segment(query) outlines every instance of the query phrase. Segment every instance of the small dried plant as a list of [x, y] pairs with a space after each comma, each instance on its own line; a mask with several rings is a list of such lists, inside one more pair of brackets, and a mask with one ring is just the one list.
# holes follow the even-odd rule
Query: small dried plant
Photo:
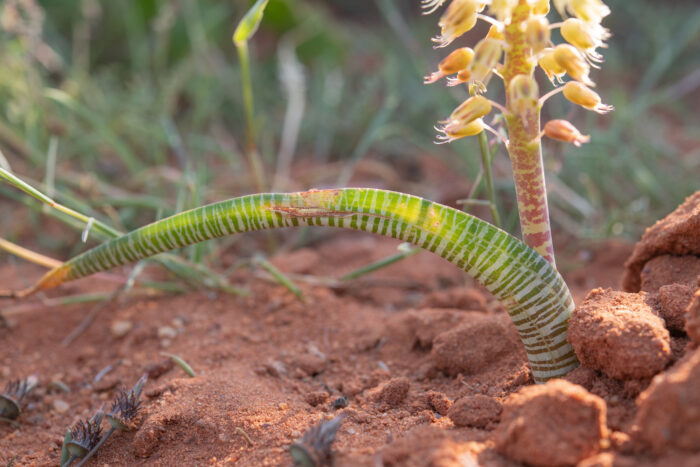
[[332, 465], [333, 458], [331, 449], [337, 433], [341, 425], [345, 414], [341, 414], [332, 419], [324, 421], [313, 427], [306, 432], [300, 441], [296, 442], [290, 446], [290, 453], [296, 466], [305, 467], [322, 467]]
[[[439, 65], [439, 69], [426, 77], [425, 82], [432, 83], [447, 76], [447, 86], [468, 85], [470, 97], [455, 109], [448, 118], [440, 122], [438, 142], [448, 142], [489, 131], [505, 142], [512, 163], [523, 241], [555, 265], [542, 159], [541, 140], [543, 136], [579, 146], [589, 141], [589, 136], [584, 135], [568, 121], [559, 119], [551, 120], [541, 127], [539, 113], [546, 100], [561, 91], [570, 102], [601, 114], [609, 112], [613, 107], [603, 104], [597, 93], [590, 88], [596, 86], [589, 76], [591, 68], [597, 68], [603, 57], [596, 50], [604, 46], [611, 33], [601, 25], [601, 20], [611, 12], [601, 0], [556, 0], [552, 2], [562, 18], [561, 22], [550, 23], [547, 17], [550, 12], [550, 2], [546, 0], [451, 0], [439, 20], [441, 33], [433, 39], [437, 48], [445, 47], [470, 30], [481, 20], [491, 25], [487, 35], [472, 48], [464, 47], [451, 52]], [[502, 80], [505, 88], [505, 105], [485, 97], [490, 82], [495, 75]], [[494, 108], [501, 112], [507, 131], [507, 138], [483, 120]], [[556, 89], [541, 95], [534, 75], [539, 67]], [[447, 0], [422, 0], [426, 15], [445, 5]], [[558, 28], [566, 43], [555, 45], [551, 39], [551, 32]], [[571, 81], [564, 83], [563, 78], [568, 75]]]
[[31, 377], [26, 379], [11, 381], [6, 385], [5, 389], [0, 395], [0, 417], [9, 420], [14, 420], [18, 418], [21, 412], [22, 402], [24, 398], [36, 385], [36, 381], [34, 377]]

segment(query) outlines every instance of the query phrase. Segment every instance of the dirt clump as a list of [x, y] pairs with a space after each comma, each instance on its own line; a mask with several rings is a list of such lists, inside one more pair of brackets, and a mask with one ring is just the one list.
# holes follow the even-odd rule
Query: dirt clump
[[432, 292], [426, 296], [421, 306], [427, 308], [450, 308], [471, 311], [488, 311], [488, 306], [487, 301], [483, 294], [475, 289], [463, 287], [453, 287], [446, 289]]
[[641, 287], [641, 272], [647, 262], [657, 256], [666, 255], [684, 256], [689, 255], [700, 256], [700, 190], [689, 197], [679, 207], [666, 217], [655, 223], [652, 227], [648, 228], [642, 237], [641, 241], [637, 243], [631, 256], [625, 264], [626, 269], [622, 280], [623, 290], [630, 292], [638, 292]]
[[506, 456], [517, 461], [536, 466], [555, 466], [572, 465], [596, 453], [608, 445], [608, 431], [606, 425], [606, 405], [602, 399], [590, 393], [580, 386], [564, 380], [553, 380], [543, 385], [525, 387], [510, 396], [505, 402], [500, 424], [494, 432], [494, 440], [497, 451]]
[[641, 379], [651, 377], [665, 368], [671, 359], [670, 334], [664, 326], [664, 321], [653, 313], [653, 309], [648, 305], [645, 294], [636, 294], [614, 291], [610, 289], [594, 289], [576, 309], [570, 321], [568, 339], [583, 366], [601, 371], [616, 379]]
[[[693, 298], [687, 309], [687, 316], [685, 326], [686, 333], [694, 342], [696, 346], [700, 344], [700, 289], [695, 292], [695, 293]], [[700, 285], [700, 278], [699, 283]]]
[[447, 414], [456, 427], [467, 427], [482, 428], [493, 427], [499, 420], [502, 409], [502, 405], [495, 399], [484, 395], [467, 396], [459, 399], [452, 405]]
[[369, 392], [369, 397], [379, 404], [383, 407], [396, 407], [402, 404], [408, 395], [410, 388], [410, 383], [409, 378], [401, 377], [391, 379]]
[[655, 301], [658, 305], [657, 310], [662, 318], [665, 320], [666, 326], [668, 330], [683, 332], [685, 329], [686, 311], [693, 297], [694, 290], [683, 284], [675, 284], [665, 285], [659, 288]]
[[485, 315], [481, 313], [469, 313], [468, 320], [458, 327], [438, 335], [433, 342], [432, 356], [435, 367], [449, 375], [456, 375], [461, 373], [467, 375], [491, 371], [504, 364], [526, 361], [526, 357], [517, 333], [508, 315], [504, 314]]
[[652, 385], [638, 397], [639, 408], [635, 420], [636, 430], [634, 434], [636, 439], [651, 449], [656, 455], [673, 448], [685, 451], [700, 452], [700, 350], [696, 350], [678, 363], [669, 371], [654, 378]]
[[381, 456], [372, 465], [381, 465], [385, 467], [425, 467], [429, 466], [442, 467], [464, 465], [479, 465], [476, 456], [469, 451], [469, 445], [465, 443], [459, 443], [452, 439], [447, 431], [431, 426], [416, 427], [405, 436], [393, 442], [382, 451]]
[[649, 260], [645, 265], [641, 272], [641, 291], [652, 293], [657, 292], [662, 286], [672, 284], [679, 284], [684, 285], [693, 289], [697, 287], [697, 279], [700, 274], [700, 257], [696, 256], [680, 256], [662, 255]]

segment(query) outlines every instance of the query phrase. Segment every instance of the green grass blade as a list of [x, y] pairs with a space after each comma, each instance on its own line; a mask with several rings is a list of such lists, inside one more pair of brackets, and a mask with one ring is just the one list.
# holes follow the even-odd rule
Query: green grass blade
[[574, 306], [573, 300], [562, 277], [550, 263], [522, 242], [488, 223], [463, 212], [412, 195], [375, 189], [348, 188], [283, 194], [258, 194], [231, 199], [181, 213], [146, 226], [87, 251], [48, 273], [33, 289], [19, 294], [24, 295], [128, 263], [172, 249], [235, 233], [276, 228], [307, 226], [328, 226], [361, 230], [399, 239], [435, 253], [463, 269], [493, 293], [506, 307], [523, 341], [536, 381], [541, 382], [551, 378], [563, 376], [579, 364], [566, 338], [569, 318]]
[[258, 0], [248, 11], [242, 19], [235, 30], [233, 36], [233, 42], [236, 44], [240, 44], [246, 42], [254, 35], [258, 28], [263, 17], [264, 10], [267, 5], [269, 0]]

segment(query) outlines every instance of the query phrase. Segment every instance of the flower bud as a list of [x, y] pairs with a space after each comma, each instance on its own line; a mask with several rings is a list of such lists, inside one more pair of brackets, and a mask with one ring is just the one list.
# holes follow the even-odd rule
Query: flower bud
[[543, 16], [531, 16], [524, 24], [525, 35], [527, 43], [532, 49], [532, 53], [536, 54], [543, 50], [550, 45], [550, 29], [548, 20]]
[[566, 73], [565, 69], [560, 66], [554, 57], [554, 48], [550, 49], [546, 49], [544, 54], [539, 59], [538, 63], [542, 69], [546, 74], [551, 83], [555, 85], [555, 78], [560, 84], [562, 81], [561, 77]]
[[600, 96], [595, 92], [579, 82], [571, 81], [566, 83], [563, 89], [564, 96], [571, 102], [598, 113], [603, 114], [607, 113], [614, 109], [613, 106], [602, 104]]
[[437, 144], [442, 144], [451, 142], [455, 140], [481, 133], [484, 129], [485, 125], [482, 119], [479, 118], [465, 125], [449, 124], [436, 129], [442, 134], [437, 135]]
[[578, 147], [580, 147], [582, 143], [587, 143], [590, 139], [590, 137], [586, 135], [582, 135], [571, 123], [565, 120], [551, 120], [545, 124], [544, 133], [548, 138], [570, 143]]
[[524, 119], [528, 112], [537, 110], [538, 106], [539, 91], [537, 83], [534, 78], [528, 75], [521, 74], [514, 77], [510, 82], [507, 91], [507, 105], [509, 110]]
[[602, 18], [610, 14], [610, 9], [600, 0], [569, 0], [567, 7], [576, 17], [588, 22], [597, 23], [601, 22]]
[[424, 83], [432, 83], [447, 75], [458, 73], [458, 72], [467, 68], [474, 56], [474, 52], [470, 47], [465, 47], [456, 50], [449, 54], [446, 58], [442, 60], [438, 66], [438, 71], [426, 76]]
[[444, 47], [448, 45], [457, 38], [473, 28], [477, 20], [477, 13], [483, 9], [483, 4], [474, 0], [453, 0], [450, 4], [438, 23], [441, 29], [441, 35], [433, 38], [433, 41], [440, 44], [435, 47]]
[[490, 38], [495, 39], [501, 41], [505, 41], [505, 37], [504, 35], [503, 28], [500, 28], [495, 25], [491, 25], [491, 26], [486, 36], [486, 38]]
[[574, 18], [568, 18], [562, 25], [560, 29], [561, 33], [565, 40], [575, 47], [584, 52], [589, 59], [595, 61], [602, 61], [602, 56], [594, 51], [599, 47], [605, 47], [604, 41], [610, 37], [609, 31], [598, 24], [586, 22], [580, 19]]
[[492, 0], [488, 11], [500, 21], [506, 23], [510, 21], [512, 10], [517, 6], [518, 0]]
[[539, 15], [543, 15], [543, 16], [548, 14], [550, 9], [550, 4], [549, 0], [533, 0], [529, 3], [531, 3], [531, 10], [532, 14]]
[[554, 50], [554, 58], [561, 68], [565, 70], [573, 79], [580, 81], [590, 86], [596, 85], [590, 80], [589, 75], [590, 68], [588, 64], [576, 48], [568, 44], [559, 44]]
[[462, 125], [465, 125], [490, 113], [492, 106], [488, 99], [480, 95], [476, 95], [467, 99], [453, 111], [447, 121], [443, 122], [448, 124], [454, 122], [458, 122]]
[[478, 43], [474, 48], [474, 58], [469, 67], [471, 75], [470, 79], [473, 81], [485, 82], [493, 69], [499, 63], [503, 49], [503, 45], [502, 41], [490, 38], [485, 38]]

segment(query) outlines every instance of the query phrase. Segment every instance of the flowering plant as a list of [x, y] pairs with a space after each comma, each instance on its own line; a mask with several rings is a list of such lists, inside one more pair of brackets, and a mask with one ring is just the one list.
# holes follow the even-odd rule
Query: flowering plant
[[[446, 76], [448, 87], [466, 83], [471, 95], [444, 120], [440, 122], [438, 142], [447, 142], [488, 131], [492, 132], [505, 142], [512, 163], [523, 241], [555, 265], [542, 158], [541, 141], [542, 136], [580, 146], [589, 141], [589, 136], [584, 135], [568, 121], [559, 119], [551, 120], [541, 127], [540, 111], [545, 101], [560, 92], [571, 102], [601, 114], [609, 112], [613, 107], [602, 103], [598, 94], [590, 88], [596, 86], [589, 76], [591, 68], [597, 68], [603, 57], [596, 50], [604, 46], [611, 33], [601, 25], [601, 20], [611, 12], [601, 0], [556, 0], [552, 2], [564, 21], [549, 23], [550, 2], [546, 0], [451, 0], [438, 22], [442, 32], [433, 39], [437, 48], [445, 47], [475, 26], [479, 19], [492, 24], [487, 35], [472, 48], [462, 47], [452, 52], [440, 63], [437, 71], [427, 76], [424, 82], [433, 83]], [[505, 88], [505, 106], [484, 96], [494, 75], [502, 80]], [[502, 112], [507, 138], [483, 120], [494, 108]], [[539, 67], [556, 89], [541, 95], [534, 74]], [[426, 14], [437, 11], [447, 0], [421, 0]], [[558, 28], [566, 43], [554, 45], [551, 39], [551, 31]], [[566, 74], [571, 80], [564, 83]]]

